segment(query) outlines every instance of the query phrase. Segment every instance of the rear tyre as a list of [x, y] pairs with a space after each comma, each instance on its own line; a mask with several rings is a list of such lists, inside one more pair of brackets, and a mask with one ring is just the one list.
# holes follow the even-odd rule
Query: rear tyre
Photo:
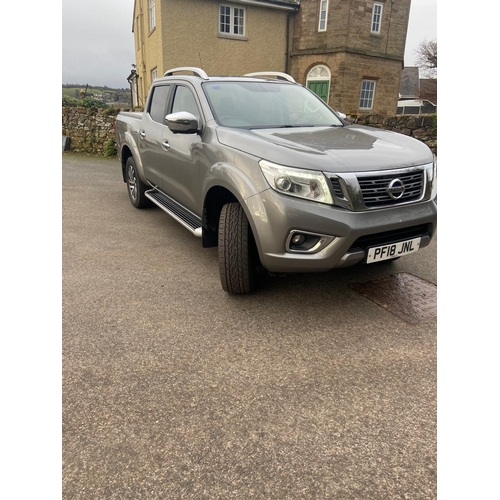
[[139, 208], [150, 206], [150, 201], [144, 194], [149, 187], [143, 183], [139, 176], [135, 162], [132, 156], [127, 159], [125, 168], [126, 174], [126, 180], [129, 198], [134, 207]]
[[239, 203], [227, 203], [222, 209], [219, 221], [218, 244], [219, 268], [221, 283], [224, 291], [233, 294], [242, 294], [249, 293], [255, 289], [257, 256], [257, 251], [251, 229], [244, 211]]

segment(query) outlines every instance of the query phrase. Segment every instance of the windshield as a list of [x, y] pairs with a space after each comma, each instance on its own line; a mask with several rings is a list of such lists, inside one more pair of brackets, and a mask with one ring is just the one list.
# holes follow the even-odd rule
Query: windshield
[[273, 128], [327, 126], [342, 126], [342, 122], [322, 100], [315, 94], [300, 86], [287, 83], [273, 82], [208, 82], [203, 84], [204, 91], [208, 99], [217, 122], [222, 126], [241, 128]]

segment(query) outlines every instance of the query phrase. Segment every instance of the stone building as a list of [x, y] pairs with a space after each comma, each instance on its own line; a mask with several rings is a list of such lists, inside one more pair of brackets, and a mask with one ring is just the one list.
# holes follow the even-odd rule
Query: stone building
[[404, 65], [404, 55], [411, 0], [302, 0], [298, 11], [294, 17], [292, 44], [290, 55], [290, 73], [296, 80], [314, 90], [333, 108], [348, 114], [361, 114], [365, 113], [395, 115], [401, 72]]
[[136, 53], [136, 69], [132, 84], [137, 90], [139, 105], [143, 105], [153, 79], [162, 76], [169, 68], [191, 66], [203, 68], [209, 75], [241, 75], [245, 73], [266, 70], [285, 71], [287, 56], [287, 28], [290, 14], [298, 8], [300, 0], [232, 0], [227, 2], [220, 0], [135, 0], [133, 25]]
[[383, 114], [391, 116], [395, 114], [404, 55], [411, 0], [229, 0], [135, 0], [133, 26], [136, 49], [136, 70], [131, 83], [137, 95], [137, 105], [143, 105], [153, 79], [162, 76], [168, 69], [181, 66], [194, 66], [203, 68], [209, 75], [238, 75], [258, 71], [285, 71], [318, 94], [332, 107], [347, 114]]

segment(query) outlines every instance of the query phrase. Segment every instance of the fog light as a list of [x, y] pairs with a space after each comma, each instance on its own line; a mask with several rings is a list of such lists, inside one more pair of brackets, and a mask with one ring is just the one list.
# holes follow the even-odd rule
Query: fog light
[[295, 234], [292, 238], [292, 240], [293, 244], [297, 245], [301, 245], [305, 241], [306, 237], [302, 234]]
[[335, 239], [335, 237], [326, 235], [311, 233], [304, 231], [292, 230], [288, 237], [286, 245], [286, 251], [296, 253], [316, 253], [324, 248]]

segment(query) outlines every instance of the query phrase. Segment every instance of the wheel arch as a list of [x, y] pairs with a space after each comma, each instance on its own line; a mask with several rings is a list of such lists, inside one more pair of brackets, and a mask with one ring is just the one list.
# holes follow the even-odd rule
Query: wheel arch
[[122, 175], [123, 181], [126, 182], [126, 164], [129, 157], [133, 157], [133, 155], [131, 149], [127, 146], [129, 145], [124, 145], [122, 148], [120, 157], [121, 161], [121, 165]]
[[148, 182], [144, 172], [143, 166], [137, 145], [133, 139], [132, 135], [127, 131], [124, 135], [124, 140], [123, 144], [121, 148], [119, 157], [121, 161], [122, 170], [122, 174], [124, 182], [126, 182], [126, 178], [125, 167], [127, 161], [129, 157], [133, 157], [134, 161], [136, 165], [139, 176], [144, 183], [148, 185]]
[[218, 229], [220, 214], [223, 206], [228, 203], [237, 202], [241, 205], [244, 205], [238, 197], [227, 187], [220, 185], [214, 185], [207, 190], [204, 200], [202, 215], [202, 225], [203, 229], [202, 234], [202, 244], [205, 248], [218, 246]]
[[237, 165], [227, 162], [220, 162], [213, 165], [210, 170], [210, 174], [203, 190], [205, 194], [202, 211], [202, 224], [203, 230], [202, 241], [203, 247], [210, 247], [217, 246], [220, 213], [225, 203], [237, 202], [241, 205], [247, 217], [258, 250], [260, 255], [261, 248], [257, 226], [262, 218], [266, 219], [266, 208], [257, 194], [269, 188], [262, 175], [254, 175], [260, 170], [255, 168], [255, 158], [251, 157], [249, 163], [242, 161]]

